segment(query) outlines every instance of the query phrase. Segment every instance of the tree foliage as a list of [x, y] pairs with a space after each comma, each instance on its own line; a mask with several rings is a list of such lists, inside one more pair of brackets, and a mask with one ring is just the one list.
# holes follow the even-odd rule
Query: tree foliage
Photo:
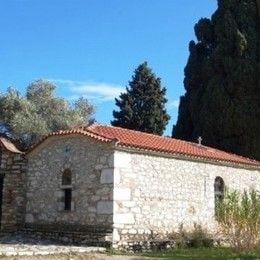
[[114, 120], [112, 121], [112, 125], [145, 132], [162, 135], [164, 129], [167, 124], [170, 117], [169, 116], [166, 111], [165, 106], [167, 99], [165, 98], [166, 90], [161, 84], [160, 78], [157, 78], [150, 68], [148, 67], [147, 62], [145, 62], [138, 66], [133, 75], [128, 87], [126, 88], [126, 92], [121, 94], [119, 99], [116, 98], [116, 105], [121, 110], [117, 111], [113, 111]]
[[197, 42], [191, 41], [189, 47], [190, 55], [185, 70], [185, 75], [184, 84], [186, 92], [181, 99], [177, 124], [173, 128], [173, 137], [194, 141], [198, 136], [202, 136], [205, 144], [253, 158], [260, 159], [260, 47], [260, 19], [260, 5], [258, 0], [218, 0], [218, 8], [211, 18], [212, 19], [202, 18], [195, 26], [195, 33], [197, 38]]
[[55, 86], [50, 82], [43, 80], [36, 80], [29, 85], [25, 97], [21, 95], [18, 91], [12, 88], [9, 88], [6, 93], [0, 96], [0, 122], [1, 126], [0, 131], [6, 136], [11, 137], [15, 140], [19, 140], [23, 145], [27, 146], [38, 140], [41, 136], [54, 131], [88, 123], [94, 111], [93, 107], [85, 98], [79, 98], [72, 106], [69, 102], [62, 98], [54, 96]]

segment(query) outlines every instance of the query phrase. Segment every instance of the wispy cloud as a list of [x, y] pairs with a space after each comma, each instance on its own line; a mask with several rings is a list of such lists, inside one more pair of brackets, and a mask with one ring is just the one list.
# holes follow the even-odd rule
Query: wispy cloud
[[180, 100], [178, 99], [180, 98], [176, 99], [172, 101], [168, 102], [168, 109], [170, 109], [174, 108], [175, 109], [179, 107]]
[[113, 85], [114, 84], [102, 83], [95, 83], [91, 82], [93, 83], [89, 83], [79, 86], [72, 87], [71, 90], [77, 93], [85, 95], [86, 94], [96, 95], [104, 99], [104, 101], [115, 100], [113, 99], [121, 94], [124, 90], [124, 89], [119, 86]]
[[80, 96], [87, 97], [85, 98], [91, 99], [102, 102], [115, 100], [114, 99], [114, 98], [119, 96], [122, 92], [126, 91], [125, 90], [122, 86], [110, 83], [103, 82], [83, 81], [77, 81], [61, 79], [47, 79], [50, 81], [58, 85], [60, 85], [64, 87], [68, 87], [69, 91], [72, 93], [71, 98], [75, 99]]
[[[108, 101], [113, 101], [117, 97], [123, 92], [125, 92], [125, 88], [123, 86], [111, 83], [104, 82], [84, 81], [78, 81], [63, 79], [47, 79], [55, 84], [59, 87], [66, 87], [69, 92], [69, 100], [75, 100], [81, 96], [93, 101], [96, 103], [100, 103]], [[174, 109], [178, 109], [180, 101], [179, 98], [171, 101], [168, 101], [167, 106], [168, 110]]]

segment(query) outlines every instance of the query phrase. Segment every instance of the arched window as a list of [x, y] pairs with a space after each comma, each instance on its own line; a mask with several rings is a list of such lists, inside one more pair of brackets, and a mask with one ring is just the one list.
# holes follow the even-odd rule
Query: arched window
[[70, 170], [71, 169], [65, 169], [62, 176], [62, 185], [71, 185], [72, 183], [72, 174]]
[[215, 216], [217, 221], [221, 215], [221, 202], [223, 201], [224, 197], [224, 188], [225, 186], [224, 181], [221, 177], [217, 176], [215, 179], [214, 186], [215, 206]]
[[70, 169], [65, 169], [62, 175], [62, 185], [64, 196], [63, 205], [63, 209], [66, 211], [71, 211], [72, 209], [72, 187], [67, 187], [72, 185], [72, 174]]
[[223, 200], [224, 196], [224, 185], [225, 187], [224, 181], [221, 177], [217, 176], [215, 179], [214, 186], [215, 202]]

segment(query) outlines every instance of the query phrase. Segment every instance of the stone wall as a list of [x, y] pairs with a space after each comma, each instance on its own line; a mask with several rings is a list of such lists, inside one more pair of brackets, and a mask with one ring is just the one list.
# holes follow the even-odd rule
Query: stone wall
[[[103, 143], [84, 136], [74, 135], [50, 137], [28, 154], [28, 168], [26, 176], [26, 212], [25, 223], [27, 227], [40, 230], [61, 230], [87, 232], [99, 229], [104, 233], [109, 229], [113, 234], [112, 240], [114, 248], [127, 247], [132, 243], [139, 241], [158, 240], [167, 238], [168, 234], [179, 229], [181, 223], [185, 229], [192, 229], [195, 223], [200, 224], [212, 232], [216, 227], [215, 216], [214, 180], [218, 176], [222, 177], [226, 185], [231, 189], [242, 190], [248, 188], [260, 189], [260, 173], [256, 170], [220, 165], [188, 160], [183, 160], [172, 157], [148, 152], [145, 154], [140, 152], [128, 151], [118, 148], [113, 144]], [[72, 173], [72, 183], [69, 187], [72, 191], [72, 198], [71, 211], [64, 210], [64, 188], [69, 188], [62, 185], [62, 174], [66, 169], [70, 169]]]
[[255, 170], [249, 170], [192, 161], [148, 155], [120, 151], [116, 151], [114, 157], [115, 162], [114, 177], [114, 231], [113, 235], [114, 243], [114, 247], [125, 247], [134, 241], [165, 238], [166, 234], [177, 230], [182, 223], [185, 229], [193, 229], [194, 223], [201, 224], [205, 228], [212, 230], [215, 228], [216, 224], [214, 216], [215, 201], [214, 194], [214, 181], [217, 176], [222, 177], [225, 183], [229, 188], [240, 190], [251, 187], [256, 189], [260, 189], [260, 172]]
[[0, 175], [3, 176], [2, 208], [1, 225], [0, 231], [15, 231], [20, 228], [24, 221], [25, 205], [25, 201], [24, 199], [25, 195], [24, 182], [26, 167], [26, 161], [23, 154], [12, 153], [8, 151], [3, 149], [2, 152], [2, 158], [1, 162]]
[[[38, 228], [54, 229], [56, 230], [60, 228], [73, 231], [82, 231], [89, 226], [96, 226], [103, 229], [105, 226], [112, 227], [113, 215], [113, 180], [112, 176], [113, 170], [113, 147], [109, 144], [104, 144], [83, 136], [74, 135], [66, 136], [50, 137], [28, 154], [28, 169], [26, 182], [27, 186], [26, 199], [26, 226]], [[62, 184], [62, 174], [65, 169], [70, 169], [72, 173], [72, 183], [70, 187], [72, 190], [72, 199], [71, 210], [64, 210], [64, 187]]]

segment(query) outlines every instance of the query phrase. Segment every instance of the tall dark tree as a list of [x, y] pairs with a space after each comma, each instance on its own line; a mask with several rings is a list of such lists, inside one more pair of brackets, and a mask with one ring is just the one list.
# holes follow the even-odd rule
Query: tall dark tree
[[166, 90], [161, 84], [160, 78], [157, 78], [150, 68], [148, 67], [147, 62], [145, 62], [138, 66], [133, 75], [128, 87], [126, 88], [126, 92], [120, 95], [119, 99], [115, 98], [116, 104], [120, 110], [118, 111], [113, 111], [114, 120], [110, 122], [112, 125], [121, 127], [155, 134], [162, 135], [170, 117], [169, 116], [166, 111], [165, 106], [167, 99], [165, 98]]
[[195, 26], [195, 31], [197, 42], [191, 41], [189, 46], [190, 54], [185, 70], [184, 84], [186, 92], [181, 99], [177, 124], [173, 128], [173, 137], [194, 141], [198, 136], [202, 136], [204, 144], [208, 145], [253, 158], [260, 159], [260, 44], [260, 0], [218, 0], [218, 8], [210, 19], [202, 18]]

